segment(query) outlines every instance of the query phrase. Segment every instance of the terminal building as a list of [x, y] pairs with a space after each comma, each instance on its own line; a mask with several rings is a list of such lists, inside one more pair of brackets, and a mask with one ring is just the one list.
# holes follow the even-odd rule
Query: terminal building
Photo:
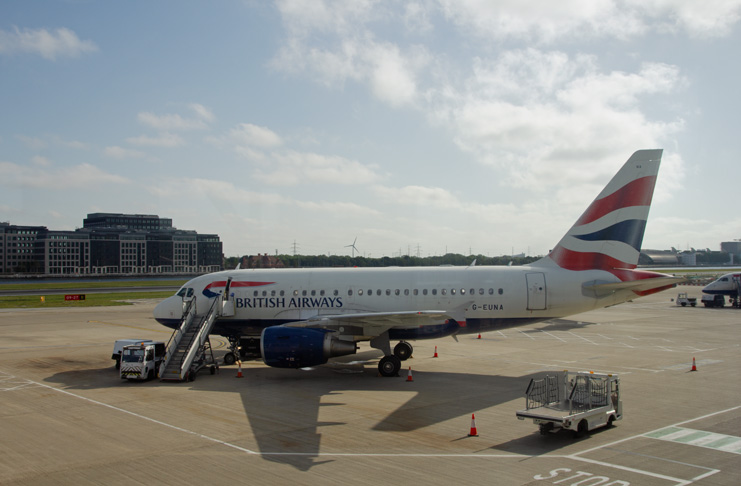
[[199, 234], [195, 231], [174, 229], [171, 219], [150, 215], [107, 213], [91, 213], [84, 220], [82, 228], [73, 231], [51, 230], [44, 226], [23, 226], [0, 222], [0, 274], [28, 273], [54, 275], [145, 274], [182, 274], [205, 273], [221, 270], [223, 261], [222, 244], [217, 234]]

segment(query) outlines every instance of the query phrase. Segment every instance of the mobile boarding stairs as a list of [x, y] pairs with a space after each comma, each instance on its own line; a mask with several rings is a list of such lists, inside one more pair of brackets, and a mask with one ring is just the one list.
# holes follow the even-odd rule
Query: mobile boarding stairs
[[159, 371], [159, 376], [162, 381], [194, 381], [197, 372], [209, 365], [212, 375], [218, 370], [218, 365], [214, 358], [209, 338], [209, 334], [222, 309], [222, 298], [214, 298], [205, 313], [199, 313], [196, 304], [196, 299], [191, 299], [183, 302], [183, 315], [180, 325], [173, 333], [167, 345], [165, 357]]

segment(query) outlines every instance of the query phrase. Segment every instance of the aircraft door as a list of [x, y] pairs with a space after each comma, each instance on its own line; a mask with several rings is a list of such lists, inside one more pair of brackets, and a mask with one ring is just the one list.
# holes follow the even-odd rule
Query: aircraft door
[[526, 273], [526, 279], [528, 292], [527, 309], [530, 310], [546, 310], [546, 285], [544, 273]]

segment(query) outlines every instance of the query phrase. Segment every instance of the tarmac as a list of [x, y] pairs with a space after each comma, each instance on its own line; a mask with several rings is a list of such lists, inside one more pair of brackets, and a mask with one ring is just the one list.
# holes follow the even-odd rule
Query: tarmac
[[[741, 485], [741, 310], [680, 307], [672, 301], [680, 290], [700, 298], [700, 287], [681, 287], [631, 302], [571, 317], [482, 335], [414, 342], [414, 355], [395, 379], [377, 376], [378, 352], [363, 345], [358, 355], [308, 370], [272, 369], [258, 361], [242, 362], [243, 378], [237, 378], [237, 366], [222, 366], [218, 375], [202, 372], [193, 383], [129, 382], [120, 380], [110, 355], [116, 338], [169, 339], [170, 332], [151, 318], [155, 300], [124, 307], [0, 310], [0, 484], [67, 484], [375, 484], [639, 485]], [[515, 412], [525, 407], [524, 392], [531, 378], [566, 369], [619, 373], [625, 417], [612, 428], [593, 431], [578, 439], [569, 432], [541, 435], [533, 422], [516, 420]], [[226, 352], [226, 341], [218, 336], [211, 339], [218, 359]], [[473, 413], [478, 437], [469, 437]]]

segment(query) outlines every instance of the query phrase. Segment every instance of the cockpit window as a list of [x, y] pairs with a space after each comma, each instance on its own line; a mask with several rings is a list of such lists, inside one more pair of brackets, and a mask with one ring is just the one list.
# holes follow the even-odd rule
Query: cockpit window
[[180, 289], [176, 295], [180, 297], [192, 297], [193, 295], [193, 289], [191, 288], [185, 288], [185, 287]]
[[724, 277], [719, 280], [722, 282], [727, 282], [728, 280], [728, 278], [726, 277]]

